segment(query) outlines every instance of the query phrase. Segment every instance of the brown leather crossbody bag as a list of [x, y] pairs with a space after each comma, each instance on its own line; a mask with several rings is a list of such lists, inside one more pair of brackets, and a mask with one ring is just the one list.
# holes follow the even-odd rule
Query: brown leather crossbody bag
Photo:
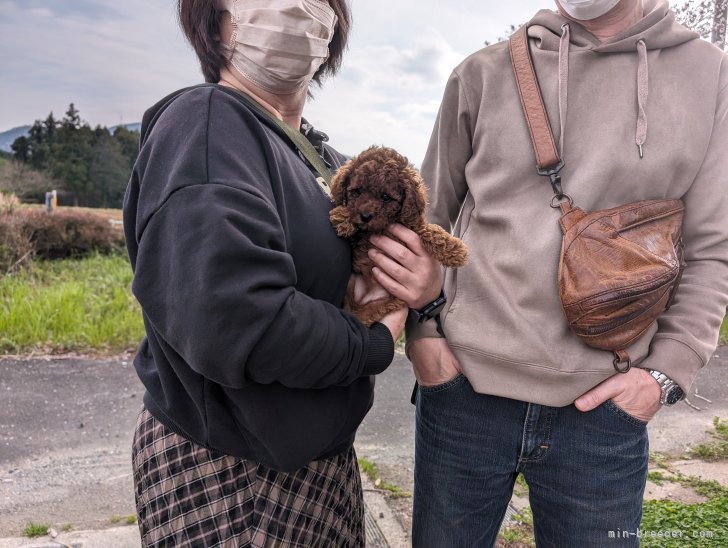
[[620, 372], [627, 372], [632, 365], [626, 349], [640, 337], [670, 304], [678, 286], [684, 266], [681, 232], [684, 206], [681, 200], [643, 200], [589, 213], [573, 205], [573, 199], [563, 192], [560, 171], [564, 163], [557, 149], [530, 55], [526, 25], [510, 37], [510, 51], [518, 89], [536, 157], [538, 174], [549, 177], [554, 193], [550, 206], [561, 210], [560, 227], [563, 235], [558, 272], [558, 285], [562, 307], [570, 329], [588, 346], [614, 352], [614, 368]]

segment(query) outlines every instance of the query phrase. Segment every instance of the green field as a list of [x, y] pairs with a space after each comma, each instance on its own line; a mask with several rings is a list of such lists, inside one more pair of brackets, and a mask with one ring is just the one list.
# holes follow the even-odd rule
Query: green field
[[83, 352], [117, 352], [135, 348], [143, 336], [144, 331], [139, 307], [130, 290], [132, 275], [127, 258], [121, 255], [96, 256], [81, 260], [37, 261], [26, 271], [0, 277], [0, 353], [18, 354], [33, 351], [55, 353], [72, 351]]
[[[33, 262], [29, 269], [0, 277], [0, 353], [17, 354], [35, 351], [48, 353], [79, 352], [113, 353], [136, 348], [144, 333], [139, 306], [130, 291], [132, 273], [126, 257], [122, 255], [98, 256], [83, 259]], [[728, 344], [728, 316], [721, 327], [721, 344]]]

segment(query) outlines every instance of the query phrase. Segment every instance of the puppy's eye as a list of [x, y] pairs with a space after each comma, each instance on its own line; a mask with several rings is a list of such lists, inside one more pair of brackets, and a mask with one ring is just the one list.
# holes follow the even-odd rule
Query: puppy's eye
[[381, 197], [382, 201], [387, 202], [389, 202], [393, 200], [393, 198], [389, 195], [385, 193], [381, 195]]
[[355, 188], [350, 190], [350, 194], [354, 196], [358, 196], [361, 195], [362, 191], [360, 188]]

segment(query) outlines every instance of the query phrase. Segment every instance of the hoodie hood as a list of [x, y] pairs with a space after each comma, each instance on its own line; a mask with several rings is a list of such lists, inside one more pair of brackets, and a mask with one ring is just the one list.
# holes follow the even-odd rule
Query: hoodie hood
[[636, 42], [643, 40], [648, 50], [657, 50], [679, 45], [700, 38], [697, 33], [686, 28], [676, 21], [674, 12], [670, 9], [667, 0], [644, 0], [644, 18], [603, 44], [592, 34], [578, 23], [565, 18], [556, 11], [544, 9], [538, 12], [527, 25], [531, 27], [543, 27], [547, 32], [531, 28], [529, 34], [542, 40], [539, 48], [558, 52], [563, 23], [569, 24], [571, 31], [570, 39], [573, 50], [585, 49], [600, 53], [636, 52]]
[[648, 51], [664, 49], [680, 45], [699, 38], [698, 34], [685, 28], [675, 20], [675, 15], [665, 0], [644, 0], [644, 18], [606, 42], [601, 42], [585, 28], [577, 22], [567, 19], [555, 11], [542, 10], [529, 22], [528, 35], [539, 40], [538, 48], [547, 51], [558, 51], [559, 59], [559, 113], [560, 139], [559, 154], [563, 156], [562, 146], [564, 137], [568, 91], [568, 63], [570, 50], [602, 54], [625, 53], [634, 53], [636, 60], [636, 92], [637, 114], [634, 141], [641, 159], [644, 154], [648, 128], [647, 107], [649, 92], [649, 70]]

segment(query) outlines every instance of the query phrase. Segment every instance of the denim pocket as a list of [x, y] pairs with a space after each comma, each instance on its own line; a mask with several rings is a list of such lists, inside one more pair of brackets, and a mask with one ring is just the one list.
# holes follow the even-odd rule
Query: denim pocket
[[610, 399], [604, 403], [605, 408], [618, 417], [624, 421], [636, 427], [646, 427], [647, 422], [634, 417], [625, 411]]
[[458, 373], [454, 378], [447, 381], [443, 383], [431, 386], [425, 386], [419, 385], [418, 388], [423, 394], [431, 394], [440, 393], [448, 390], [455, 387], [460, 384], [465, 380], [465, 376], [461, 373]]

